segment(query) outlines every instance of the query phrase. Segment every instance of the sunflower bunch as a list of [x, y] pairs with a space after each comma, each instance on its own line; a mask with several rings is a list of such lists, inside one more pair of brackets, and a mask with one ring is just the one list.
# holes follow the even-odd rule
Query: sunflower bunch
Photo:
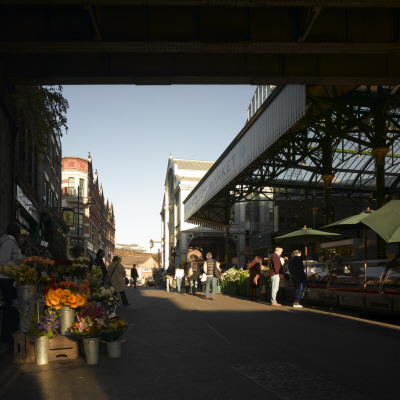
[[62, 309], [62, 306], [70, 306], [71, 308], [75, 308], [82, 307], [86, 305], [89, 294], [88, 287], [86, 283], [78, 286], [74, 283], [70, 281], [62, 281], [64, 282], [59, 282], [57, 286], [53, 285], [46, 291], [45, 295], [46, 305], [56, 310]]

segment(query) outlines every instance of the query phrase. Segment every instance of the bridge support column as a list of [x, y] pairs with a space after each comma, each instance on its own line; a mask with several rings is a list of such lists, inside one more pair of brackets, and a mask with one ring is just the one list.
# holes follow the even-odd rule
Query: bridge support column
[[226, 241], [225, 246], [225, 260], [224, 258], [225, 266], [228, 267], [230, 266], [228, 264], [229, 260], [229, 253], [230, 249], [229, 244], [229, 239], [230, 225], [225, 225], [225, 232], [226, 236], [225, 237]]
[[[375, 158], [376, 176], [376, 198], [377, 210], [385, 204], [385, 157], [389, 150], [387, 147], [377, 147], [372, 150], [372, 154]], [[386, 245], [384, 240], [377, 234], [377, 255], [378, 259], [386, 258]]]
[[324, 183], [325, 205], [325, 224], [328, 225], [332, 223], [331, 202], [331, 200], [332, 182], [334, 178], [334, 174], [325, 174], [321, 177]]

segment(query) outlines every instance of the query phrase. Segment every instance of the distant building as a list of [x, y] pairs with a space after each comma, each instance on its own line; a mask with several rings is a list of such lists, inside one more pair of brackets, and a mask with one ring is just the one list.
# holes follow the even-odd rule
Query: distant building
[[158, 264], [150, 254], [147, 254], [128, 249], [129, 248], [121, 248], [118, 246], [125, 246], [123, 245], [116, 245], [115, 255], [120, 256], [122, 260], [121, 259], [121, 263], [125, 268], [127, 272], [127, 276], [131, 276], [131, 269], [135, 263], [138, 273], [139, 277], [138, 279], [145, 279], [149, 277], [153, 276], [153, 270], [159, 268]]
[[75, 246], [79, 245], [83, 247], [86, 255], [90, 255], [94, 258], [98, 249], [104, 249], [106, 261], [110, 261], [114, 255], [115, 249], [115, 219], [113, 206], [104, 195], [102, 185], [99, 185], [97, 170], [93, 173], [92, 160], [89, 153], [88, 159], [84, 159], [79, 157], [63, 157], [62, 162], [62, 199], [63, 217], [70, 229], [68, 236], [68, 250]]
[[116, 244], [115, 247], [116, 249], [121, 250], [126, 250], [141, 253], [148, 253], [149, 251], [150, 250], [142, 246], [135, 244]]
[[[211, 167], [214, 163], [210, 161], [205, 161], [181, 159], [175, 159], [170, 155], [167, 168], [163, 206], [161, 211], [162, 229], [162, 252], [163, 268], [167, 268], [170, 263], [180, 264], [187, 261], [189, 256], [193, 254], [197, 257], [204, 258], [206, 252], [211, 251], [218, 260], [224, 262], [226, 250], [226, 232], [195, 225], [184, 221], [184, 209], [183, 202], [190, 193]], [[244, 222], [245, 214], [243, 205], [237, 205], [236, 212], [232, 214], [233, 219], [229, 236], [229, 263], [239, 258], [240, 262], [245, 263], [245, 230], [244, 223], [240, 224], [240, 220]]]

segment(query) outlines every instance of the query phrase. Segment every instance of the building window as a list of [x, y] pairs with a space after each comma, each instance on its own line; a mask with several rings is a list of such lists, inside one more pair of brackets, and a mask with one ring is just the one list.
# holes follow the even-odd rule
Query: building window
[[79, 186], [80, 190], [80, 194], [83, 198], [85, 196], [84, 185], [85, 184], [85, 180], [81, 178], [80, 180], [79, 178]]
[[69, 177], [68, 180], [68, 195], [72, 196], [75, 195], [75, 178], [73, 177]]

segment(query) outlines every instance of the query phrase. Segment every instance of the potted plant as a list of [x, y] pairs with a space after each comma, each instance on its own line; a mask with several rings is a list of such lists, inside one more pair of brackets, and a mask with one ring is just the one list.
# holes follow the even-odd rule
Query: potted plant
[[37, 256], [29, 256], [31, 257], [26, 257], [24, 260], [24, 265], [27, 265], [32, 267], [36, 269], [40, 275], [46, 275], [50, 276], [53, 274], [55, 266], [55, 261], [51, 259], [47, 259]]
[[106, 315], [102, 307], [98, 307], [93, 304], [89, 304], [88, 306], [78, 312], [77, 313], [77, 321], [71, 327], [70, 331], [75, 337], [83, 339], [83, 343], [87, 362], [89, 364], [97, 364], [98, 360], [99, 344], [100, 333], [106, 328]]
[[110, 287], [100, 286], [91, 293], [91, 300], [96, 303], [100, 305], [105, 309], [107, 313], [113, 313], [115, 310], [115, 308], [120, 302], [116, 295], [114, 293], [114, 288]]
[[56, 284], [53, 282], [45, 291], [45, 298], [47, 306], [59, 311], [60, 329], [61, 334], [65, 335], [70, 328], [74, 320], [75, 314], [75, 310], [86, 305], [90, 291], [87, 283], [84, 283], [78, 286], [73, 281], [63, 281]]
[[79, 284], [87, 278], [89, 270], [89, 266], [90, 260], [87, 258], [82, 257], [78, 257], [71, 260], [65, 260], [59, 261], [56, 270], [58, 279], [67, 279], [70, 281], [74, 281], [74, 283]]
[[92, 294], [96, 290], [103, 285], [103, 274], [100, 266], [93, 265], [88, 275], [89, 285]]
[[30, 325], [28, 331], [30, 338], [31, 343], [34, 344], [36, 361], [36, 364], [41, 365], [48, 363], [49, 345], [49, 339], [54, 337], [57, 329], [59, 328], [59, 321], [57, 317], [57, 311], [47, 308], [42, 316], [38, 319], [36, 313], [31, 313], [31, 320]]
[[20, 328], [21, 332], [27, 332], [29, 324], [29, 300], [35, 296], [37, 292], [37, 288], [40, 283], [49, 281], [50, 277], [45, 273], [40, 274], [36, 268], [30, 265], [20, 264], [15, 266], [11, 261], [5, 265], [0, 265], [0, 272], [4, 273], [4, 274], [13, 278], [16, 285], [17, 293], [17, 309], [19, 310]]
[[101, 335], [102, 339], [106, 342], [108, 355], [111, 358], [116, 358], [121, 356], [121, 344], [122, 342], [120, 338], [123, 333], [127, 330], [128, 326], [127, 322], [117, 315], [116, 315], [108, 320], [106, 328]]

